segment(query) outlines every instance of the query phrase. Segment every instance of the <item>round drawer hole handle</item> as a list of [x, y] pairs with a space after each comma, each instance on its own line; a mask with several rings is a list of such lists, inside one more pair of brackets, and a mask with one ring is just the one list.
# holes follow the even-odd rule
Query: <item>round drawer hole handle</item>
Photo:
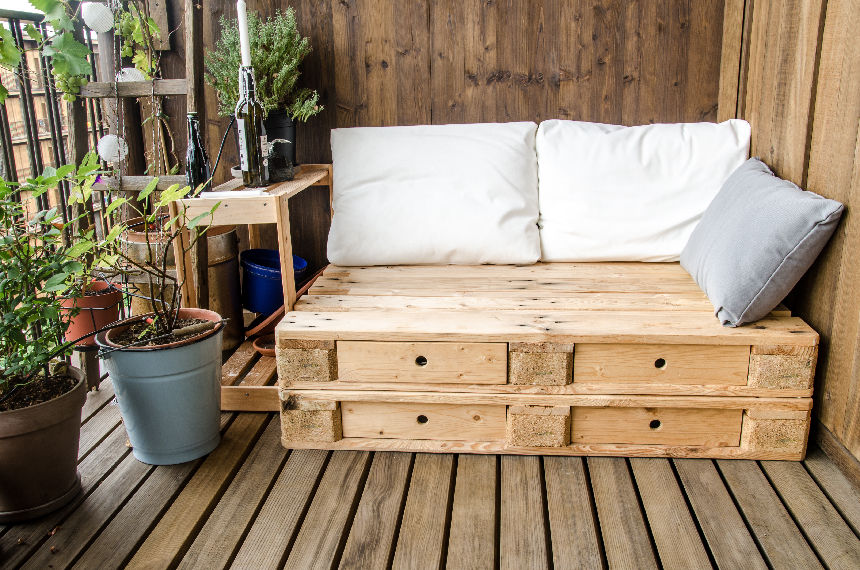
[[424, 356], [418, 356], [415, 360], [415, 364], [419, 366], [425, 366], [428, 362], [426, 357]]
[[659, 358], [655, 360], [654, 364], [655, 368], [660, 369], [665, 369], [667, 365], [667, 361], [663, 358]]
[[425, 424], [430, 420], [424, 415], [420, 415], [418, 416], [417, 417], [417, 422], [420, 424]]
[[655, 430], [659, 429], [662, 425], [660, 420], [656, 419], [649, 421], [649, 425], [650, 429]]

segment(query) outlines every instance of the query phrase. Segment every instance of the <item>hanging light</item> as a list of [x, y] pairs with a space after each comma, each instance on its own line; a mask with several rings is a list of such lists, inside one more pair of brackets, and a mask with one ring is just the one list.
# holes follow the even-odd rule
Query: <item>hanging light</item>
[[97, 2], [83, 2], [81, 9], [81, 14], [85, 24], [92, 30], [98, 33], [103, 33], [111, 30], [114, 26], [114, 15], [110, 8], [104, 4]]
[[119, 136], [112, 134], [104, 135], [98, 142], [97, 147], [97, 152], [101, 159], [107, 162], [115, 164], [124, 160], [128, 153], [128, 147], [125, 141]]
[[146, 78], [142, 72], [136, 68], [132, 67], [125, 67], [116, 73], [116, 82], [128, 82], [145, 81]]

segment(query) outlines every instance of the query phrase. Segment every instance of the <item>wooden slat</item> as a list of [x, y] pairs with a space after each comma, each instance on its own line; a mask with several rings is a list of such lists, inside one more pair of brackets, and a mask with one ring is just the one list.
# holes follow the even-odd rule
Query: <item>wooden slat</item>
[[744, 21], [745, 0], [728, 0], [724, 2], [723, 15], [723, 27], [719, 82], [719, 95], [717, 117], [720, 122], [736, 117], [738, 110], [739, 84], [741, 57], [744, 39]]
[[221, 386], [221, 411], [269, 412], [276, 412], [280, 409], [277, 386], [248, 386], [243, 384], [238, 386]]
[[79, 459], [85, 457], [100, 444], [102, 440], [116, 428], [121, 422], [121, 417], [118, 405], [108, 404], [87, 422], [82, 427], [79, 442]]
[[619, 458], [601, 458], [589, 457], [588, 466], [607, 560], [610, 567], [628, 568], [656, 568], [657, 564], [643, 516], [639, 506], [626, 460]]
[[497, 511], [496, 499], [498, 458], [490, 456], [459, 455], [458, 461], [447, 553], [446, 569], [491, 569], [495, 567], [497, 543], [495, 534]]
[[860, 502], [858, 498], [860, 490], [851, 483], [839, 469], [837, 465], [819, 449], [815, 448], [809, 453], [803, 463], [817, 483], [853, 530], [860, 535]]
[[657, 382], [681, 384], [701, 384], [746, 385], [750, 358], [749, 348], [744, 346], [649, 345], [585, 344], [575, 345], [574, 360], [574, 382]]
[[597, 532], [597, 523], [593, 502], [588, 490], [589, 484], [585, 471], [583, 458], [569, 457], [543, 457], [544, 464], [548, 513], [552, 544], [553, 566], [556, 570], [571, 568], [596, 568], [602, 566], [602, 544]]
[[[148, 176], [132, 175], [134, 176], [124, 176], [120, 178], [110, 177], [102, 177], [100, 182], [93, 185], [93, 189], [101, 191], [111, 190], [115, 191], [134, 192], [139, 192], [145, 189], [154, 177]], [[158, 175], [157, 190], [165, 190], [172, 186], [177, 184], [181, 186], [185, 186], [186, 180], [185, 175]]]
[[342, 402], [343, 437], [370, 437], [381, 438], [490, 441], [501, 441], [505, 438], [506, 408], [502, 405], [484, 405], [426, 404], [417, 403], [413, 404], [362, 402]]
[[159, 79], [152, 81], [108, 82], [91, 82], [81, 88], [80, 96], [84, 98], [102, 98], [127, 97], [131, 98], [146, 97], [153, 95], [159, 96], [176, 95], [186, 95], [188, 91], [185, 79]]
[[209, 455], [178, 497], [173, 500], [169, 508], [129, 562], [131, 568], [151, 567], [152, 565], [167, 566], [178, 560], [188, 547], [203, 517], [207, 514], [226, 488], [248, 451], [267, 422], [268, 416], [261, 414], [245, 414], [237, 417], [223, 436], [219, 447]]
[[500, 566], [504, 569], [535, 568], [549, 568], [550, 562], [547, 547], [547, 533], [549, 529], [545, 528], [544, 505], [541, 488], [542, 484], [541, 461], [539, 457], [510, 457], [506, 456], [501, 458], [501, 502], [499, 547], [500, 551]]
[[400, 514], [404, 502], [412, 461], [412, 454], [388, 453], [375, 453], [373, 460], [349, 534], [340, 563], [340, 568], [387, 568], [392, 559]]
[[111, 402], [116, 395], [109, 377], [102, 381], [98, 390], [88, 392], [86, 401], [82, 410], [82, 424], [84, 424], [97, 414], [103, 407]]
[[235, 557], [232, 564], [233, 568], [281, 569], [283, 559], [291, 542], [296, 536], [302, 517], [309, 506], [329, 454], [319, 450], [292, 451], [254, 522]]
[[447, 516], [451, 491], [454, 456], [447, 454], [442, 455], [416, 455], [393, 561], [393, 569], [414, 568], [436, 568], [441, 566], [447, 526]]
[[761, 464], [775, 489], [804, 532], [811, 545], [828, 568], [860, 568], [860, 540], [842, 518], [800, 463], [766, 461]]
[[245, 341], [239, 346], [222, 366], [222, 377], [221, 382], [222, 386], [230, 386], [234, 384], [248, 372], [255, 362], [255, 359], [258, 354], [251, 341]]
[[442, 342], [426, 343], [360, 342], [345, 341], [337, 343], [338, 378], [345, 382], [360, 381], [485, 384], [504, 384], [507, 380], [507, 343], [448, 343]]
[[370, 458], [370, 454], [363, 452], [343, 452], [333, 454], [327, 466], [297, 537], [286, 561], [286, 567], [314, 569], [331, 568], [335, 563], [344, 535], [347, 531], [350, 517], [357, 502]]
[[758, 542], [772, 567], [777, 568], [797, 567], [802, 568], [820, 568], [820, 562], [804, 538], [756, 462], [746, 461], [718, 461], [717, 465]]
[[225, 567], [241, 544], [242, 539], [265, 495], [271, 483], [285, 460], [286, 451], [280, 444], [280, 418], [274, 416], [226, 491], [209, 517], [180, 563], [178, 568], [206, 568]]
[[669, 461], [665, 459], [632, 458], [630, 462], [648, 522], [663, 568], [673, 569], [711, 568], [711, 563]]
[[681, 459], [674, 463], [701, 529], [716, 563], [720, 567], [733, 568], [766, 569], [767, 565], [761, 556], [756, 545], [722, 481], [712, 461], [705, 460]]

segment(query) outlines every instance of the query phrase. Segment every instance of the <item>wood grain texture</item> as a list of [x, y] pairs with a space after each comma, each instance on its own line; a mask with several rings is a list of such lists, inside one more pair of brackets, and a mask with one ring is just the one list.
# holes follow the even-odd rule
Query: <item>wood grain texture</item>
[[374, 402], [342, 402], [342, 410], [343, 436], [406, 439], [501, 441], [505, 438], [506, 412], [504, 405], [483, 405], [378, 403]]
[[858, 489], [820, 449], [814, 449], [805, 459], [804, 464], [812, 477], [834, 505], [855, 533], [860, 534], [860, 503], [857, 499]]
[[644, 518], [639, 505], [633, 481], [626, 460], [622, 458], [609, 458], [589, 457], [587, 461], [607, 560], [610, 567], [627, 568], [657, 568], [657, 563]]
[[449, 454], [439, 455], [418, 454], [415, 458], [407, 499], [403, 512], [399, 535], [392, 565], [396, 569], [417, 569], [441, 567], [443, 550], [448, 524], [447, 520], [455, 457]]
[[648, 522], [663, 568], [672, 569], [711, 568], [710, 562], [669, 460], [656, 458], [631, 458], [630, 462]]
[[493, 456], [462, 455], [458, 457], [458, 462], [447, 552], [446, 568], [457, 569], [491, 569], [495, 567], [496, 553], [498, 546], [496, 542], [496, 521], [498, 516], [496, 500], [498, 458]]
[[676, 459], [674, 464], [710, 551], [718, 567], [756, 569], [764, 570], [768, 568], [731, 497], [723, 483], [713, 462], [708, 460]]
[[717, 118], [721, 122], [738, 116], [738, 101], [741, 95], [739, 88], [742, 55], [744, 39], [744, 20], [746, 0], [727, 0], [724, 4], [722, 45], [721, 50], [718, 111]]
[[501, 504], [499, 546], [500, 550], [500, 565], [501, 569], [540, 568], [550, 568], [544, 511], [544, 500], [542, 496], [542, 478], [541, 459], [537, 457], [514, 457], [506, 456], [501, 458]]
[[741, 430], [742, 410], [686, 410], [674, 408], [585, 408], [575, 407], [571, 416], [571, 440], [574, 444], [613, 443], [683, 445], [716, 447], [739, 445]]
[[585, 460], [581, 458], [561, 457], [543, 457], [548, 515], [550, 528], [553, 562], [553, 567], [558, 570], [577, 568], [596, 568], [602, 566], [601, 542], [597, 533], [598, 522], [594, 505], [588, 489], [589, 484], [584, 465]]
[[731, 492], [770, 564], [775, 568], [788, 567], [821, 568], [820, 562], [768, 481], [757, 463], [748, 461], [728, 461], [722, 460], [717, 462], [718, 467]]
[[374, 454], [373, 460], [349, 534], [339, 566], [345, 569], [384, 568], [388, 566], [392, 557], [401, 509], [403, 505], [413, 459], [412, 454], [388, 453], [383, 452]]

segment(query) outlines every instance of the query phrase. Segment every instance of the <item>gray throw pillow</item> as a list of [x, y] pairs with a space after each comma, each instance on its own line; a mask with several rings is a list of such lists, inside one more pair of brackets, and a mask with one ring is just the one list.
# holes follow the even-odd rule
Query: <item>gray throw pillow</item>
[[704, 213], [681, 255], [681, 263], [707, 295], [714, 306], [716, 315], [724, 325], [735, 326], [755, 321], [765, 316], [785, 298], [818, 256], [835, 229], [843, 211], [843, 204], [801, 189], [793, 183], [780, 179], [759, 159], [753, 157], [739, 167], [728, 179]]

